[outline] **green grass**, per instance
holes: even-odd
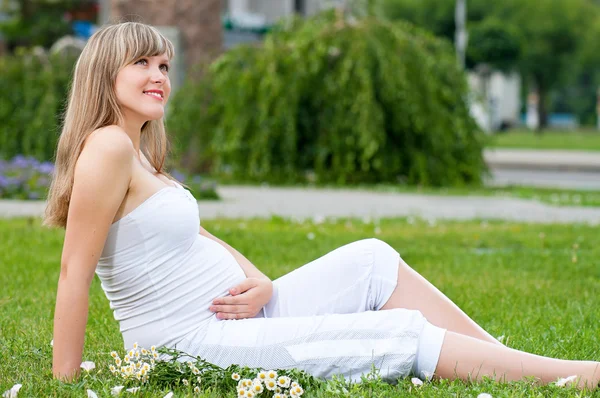
[[[493,136],[488,144],[489,147],[506,148],[539,149],[573,150],[600,151],[600,131],[594,130],[558,131],[549,130],[545,131],[541,134],[537,134],[531,131],[525,130],[516,130],[503,133],[499,133]]]
[[[202,223],[207,229],[236,247],[272,278],[276,278],[345,243],[375,235],[391,244],[409,264],[437,286],[494,336],[504,335],[509,346],[538,354],[569,359],[600,360],[599,310],[600,306],[600,235],[595,227],[580,225],[532,225],[495,222],[438,222],[434,224],[402,219],[377,221],[377,225],[356,220],[340,220],[316,225],[310,222],[300,223],[276,218],[271,220],[213,221]],[[96,361],[97,370],[73,385],[61,383],[51,378],[51,355],[52,323],[63,231],[41,229],[38,219],[0,220],[0,276],[0,394],[16,383],[24,384],[19,397],[84,397],[89,387],[101,396],[110,396],[110,388],[117,384],[108,371],[111,350],[123,351],[119,331],[97,279],[92,284],[84,360]],[[536,387],[526,382],[508,384],[451,382],[434,382],[415,389],[407,379],[395,386],[376,381],[351,387],[347,395],[333,382],[319,389],[306,391],[304,397],[359,396],[380,397],[435,396],[475,397],[483,391],[497,397],[579,397],[578,391],[550,386]],[[140,396],[163,397],[168,391],[148,388]],[[588,393],[584,396],[600,397],[600,392]],[[204,397],[219,397],[217,393],[204,393]],[[176,396],[184,396],[184,390],[176,390]]]

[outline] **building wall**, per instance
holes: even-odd
[[[471,113],[483,130],[488,131],[494,131],[504,126],[516,126],[520,124],[520,115],[521,103],[520,99],[521,79],[518,73],[505,74],[498,71],[493,71],[487,79],[476,73],[472,72],[468,72],[468,80],[471,93]]]
[[[263,16],[268,24],[272,24],[280,18],[288,16],[295,12],[296,2],[298,1],[302,3],[300,8],[304,10],[304,15],[311,15],[327,7],[334,5],[343,3],[343,0],[227,0],[226,7],[229,11],[246,12]]]
[[[193,71],[193,66],[201,62],[213,60],[222,52],[223,35],[221,22],[222,0],[163,0],[159,1],[149,0],[110,0],[110,20],[129,20],[138,21],[161,27],[171,26],[177,28],[179,32],[179,38],[183,52],[181,59],[183,70],[186,74]]]

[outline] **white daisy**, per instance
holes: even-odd
[[[264,387],[263,386],[261,383],[254,383],[251,388],[251,392],[252,391],[257,394],[259,394],[263,392],[264,391]]]
[[[423,385],[423,381],[417,378],[413,377],[411,380],[412,384],[415,386],[421,386]]]
[[[19,391],[22,387],[22,384],[15,384],[11,389],[4,392],[2,396],[4,398],[16,398]]]
[[[267,379],[265,382],[265,386],[268,390],[273,391],[274,391],[277,386],[277,383],[275,379]]]
[[[273,370],[271,370],[267,372],[267,377],[271,379],[277,379],[277,372]]]
[[[81,368],[88,372],[94,369],[95,367],[95,363],[91,361],[84,361],[86,362],[82,362],[80,365]]]
[[[291,380],[289,377],[285,376],[280,376],[277,380],[278,387],[279,386],[284,388],[288,388],[290,385]]]
[[[560,379],[556,382],[556,386],[561,387],[563,387],[572,382],[576,380],[578,377],[577,375],[573,375],[566,378],[562,378]]]
[[[92,390],[88,389],[87,390],[87,397],[90,398],[98,398],[97,394]]]

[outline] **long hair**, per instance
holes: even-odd
[[[76,162],[81,153],[85,141],[92,132],[99,128],[120,123],[124,119],[115,92],[115,83],[117,75],[123,67],[141,58],[166,54],[170,60],[174,55],[173,45],[157,29],[141,23],[126,22],[104,27],[92,35],[79,57],[75,67],[61,133],[57,146],[55,168],[48,195],[48,200],[43,223],[45,226],[66,228],[67,217],[74,179],[74,173]],[[140,149],[157,172],[170,177],[163,167],[169,149],[163,119],[147,121],[141,129]]]

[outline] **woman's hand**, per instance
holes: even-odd
[[[251,318],[257,315],[262,308],[268,303],[271,298],[273,290],[272,282],[266,278],[255,278],[251,277],[244,280],[243,282],[229,290],[230,296],[217,298],[213,300],[213,304],[209,309],[213,312],[215,312],[218,319],[236,319]]]

